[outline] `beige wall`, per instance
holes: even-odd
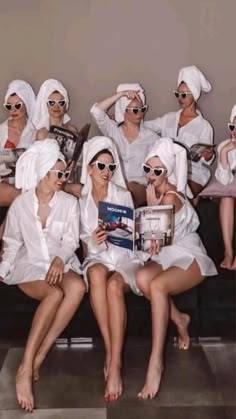
[[[120,82],[140,82],[146,90],[147,101],[150,105],[148,118],[160,116],[166,112],[176,109],[176,102],[173,96],[178,71],[182,66],[195,64],[201,68],[212,83],[213,89],[211,93],[202,97],[199,104],[205,116],[214,125],[216,143],[225,138],[227,134],[225,126],[228,121],[231,108],[236,101],[236,69],[235,28],[236,0],[42,0],[0,0],[0,43],[1,59],[0,98],[2,103],[7,85],[12,79],[21,78],[30,82],[37,91],[41,83],[47,78],[57,78],[63,82],[69,91],[71,99],[71,115],[74,123],[80,126],[90,118],[89,109],[93,102],[112,94]],[[6,115],[4,109],[0,109],[0,120],[4,119]]]

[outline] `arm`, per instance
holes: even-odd
[[[202,131],[200,138],[200,142],[206,143],[210,145],[212,144],[213,146],[213,130],[210,124],[208,122]],[[210,166],[213,162],[215,158],[215,155],[213,147],[212,149],[206,149],[202,151],[201,155],[201,159],[200,159],[205,165]]]
[[[160,136],[162,135],[163,125],[163,117],[160,117],[153,120],[147,121],[144,122],[144,126],[159,134]]]
[[[232,150],[236,150],[236,142],[231,140],[231,141],[227,142],[222,148],[222,144],[219,145],[218,150],[219,155],[217,168],[215,174],[215,176],[218,181],[224,185],[228,185],[232,182],[234,177],[231,170],[228,159],[228,153]]]

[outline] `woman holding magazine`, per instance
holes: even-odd
[[[179,71],[177,89],[174,94],[178,101],[180,107],[180,111],[167,113],[162,117],[144,123],[145,126],[155,131],[163,137],[169,137],[179,142],[188,149],[195,144],[203,143],[210,146],[196,152],[194,160],[188,161],[188,183],[195,198],[209,181],[212,174],[207,166],[211,165],[214,159],[213,147],[209,147],[213,144],[213,130],[208,121],[204,119],[197,107],[197,103],[202,91],[207,92],[211,91],[211,86],[201,71],[194,65],[193,66],[185,67]],[[198,199],[194,199],[194,203],[197,204]]]
[[[79,208],[77,199],[60,190],[69,173],[66,169],[66,162],[57,142],[52,139],[46,139],[42,141],[36,141],[18,160],[16,170],[16,186],[27,191],[15,199],[8,212],[3,240],[3,251],[0,266],[0,279],[8,285],[16,284],[26,295],[39,301],[28,338],[23,358],[17,372],[16,379],[16,391],[18,402],[23,409],[30,412],[34,409],[33,382],[39,378],[39,369],[54,341],[59,336],[71,319],[78,307],[84,294],[85,286],[80,276],[81,270],[79,261],[74,252],[79,246]]]
[[[185,196],[185,191],[187,180],[187,163],[185,150],[180,146],[176,144],[169,138],[160,138],[146,158],[143,167],[148,181],[147,194],[147,205],[172,205],[174,210],[174,228],[172,244],[161,249],[157,243],[150,243],[149,253],[142,253],[142,259],[147,262],[144,267],[140,269],[136,276],[137,286],[150,301],[152,310],[152,347],[145,384],[139,396],[145,399],[155,397],[159,389],[164,366],[163,355],[166,333],[169,317],[177,324],[185,323],[186,333],[190,317],[177,311],[172,302],[170,296],[181,293],[197,285],[207,276],[217,274],[216,268],[211,260],[207,255],[204,247],[196,231],[199,224],[197,214]]]
[[[98,211],[99,201],[133,207],[131,195],[127,188],[122,173],[116,148],[111,139],[97,136],[84,144],[82,173],[81,182],[83,186],[80,202],[81,212],[81,238],[86,248],[86,256],[84,264],[84,279],[90,290],[90,300],[95,315],[105,344],[106,356],[104,367],[104,373],[106,384],[104,397],[106,401],[114,401],[122,394],[123,388],[121,371],[122,365],[121,357],[126,323],[126,313],[124,293],[131,289],[136,293],[139,292],[135,283],[135,274],[142,264],[133,251],[116,246],[108,241],[107,234],[103,227],[98,225]]]

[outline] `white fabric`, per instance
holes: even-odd
[[[4,245],[3,250],[2,261],[0,264],[0,276],[4,278],[4,282],[8,284],[17,284],[37,280],[44,280],[51,263],[55,256],[60,257],[65,264],[64,273],[70,269],[81,274],[80,263],[74,252],[79,246],[79,209],[78,202],[76,198],[62,191],[55,193],[50,203],[51,210],[46,222],[46,226],[43,230],[38,213],[39,206],[37,197],[34,188],[16,198],[10,208],[8,212],[5,230],[3,238]]]
[[[124,134],[123,128],[110,118],[107,113],[99,109],[95,103],[90,111],[96,123],[102,134],[111,138],[116,144],[119,154],[124,175],[128,182],[136,182],[146,185],[146,179],[142,169],[142,164],[144,161],[146,156],[159,136],[150,129],[141,124],[138,136],[133,142],[129,143]]]
[[[125,118],[124,117],[127,106],[133,101],[131,99],[130,101],[127,97],[123,97],[116,101],[115,108],[115,119],[117,123],[121,123],[123,122]],[[137,83],[133,83],[131,84],[120,84],[117,88],[117,93],[124,91],[137,91],[140,98],[144,106],[145,104],[145,97],[143,88]]]
[[[69,104],[69,100],[68,93],[64,86],[58,80],[52,79],[47,79],[41,86],[36,99],[35,109],[33,117],[33,123],[37,129],[44,128],[49,129],[49,116],[47,104],[48,97],[55,91],[57,91],[62,95],[66,102],[66,109],[68,109]],[[70,119],[69,115],[65,112],[63,123],[66,124]]]
[[[34,142],[19,158],[16,164],[16,169],[15,184],[18,189],[28,190],[32,188],[35,188],[40,181],[56,163],[58,160],[62,160],[66,166],[64,155],[60,151],[59,145],[57,141],[53,139],[44,139],[46,140],[38,141]]]
[[[178,86],[182,81],[187,84],[188,87],[193,95],[193,96],[196,102],[199,98],[201,93],[201,91],[207,92],[206,93],[211,91],[211,86],[209,82],[201,71],[194,65],[182,68],[179,72],[178,79]]]
[[[236,104],[235,104],[232,109],[230,117],[230,122],[233,123],[234,119],[236,116]]]
[[[219,159],[220,153],[223,147],[231,141],[231,139],[227,139],[219,144],[217,151],[218,151],[218,157],[217,168],[215,174],[216,179],[221,183],[224,185],[227,185],[233,182],[235,175],[231,172],[234,170],[235,172],[236,168],[236,149],[231,150],[227,153],[228,165],[226,169],[223,168],[221,164]]]
[[[98,227],[98,209],[94,202],[94,201],[90,191],[88,194],[83,196],[80,200],[80,211],[83,215],[81,218],[81,240],[87,245],[88,253],[83,265],[83,274],[88,290],[88,284],[87,271],[88,267],[97,263],[101,263],[107,267],[111,271],[119,272],[122,276],[126,284],[128,284],[136,294],[140,294],[135,282],[135,274],[142,265],[142,263],[132,251],[116,246],[109,242],[107,250],[104,244],[98,245],[94,242],[91,236],[93,231]],[[104,202],[110,202],[114,204],[123,205],[133,208],[133,204],[130,192],[124,189],[119,187],[112,182],[109,182],[107,196]]]
[[[178,110],[180,111],[167,113],[163,116],[150,121],[144,122],[144,126],[156,132],[163,137],[168,137],[178,141],[188,148],[197,143],[202,143],[213,144],[213,129],[207,120],[203,118],[202,114],[197,110],[198,116],[185,125],[178,129],[179,120],[182,109]],[[211,165],[214,159],[214,156],[209,162],[202,158],[197,162],[188,161],[188,178],[203,186],[207,184],[211,177],[211,173],[207,166]]]
[[[199,225],[199,220],[196,212],[188,200],[182,197],[176,193],[183,205],[180,210],[174,214],[174,232],[172,245],[163,247],[157,255],[152,256],[152,260],[162,265],[164,270],[174,266],[187,270],[194,260],[195,258],[203,276],[217,275],[217,271],[213,262],[208,256],[200,238],[196,231]],[[149,254],[142,252],[142,256],[143,260],[147,260],[150,256]]]
[[[126,188],[126,184],[123,176],[120,164],[119,158],[116,147],[110,138],[100,136],[96,136],[84,143],[83,150],[83,160],[81,178],[80,182],[84,185],[82,190],[82,194],[87,194],[91,190],[92,186],[90,175],[88,173],[88,166],[90,162],[96,154],[105,149],[109,150],[113,156],[114,162],[118,164],[117,168],[112,177],[112,181],[117,185],[121,187]]]
[[[27,148],[34,142],[36,134],[36,132],[35,128],[30,120],[28,119],[25,127],[23,131],[22,132],[19,143],[17,144],[16,148]],[[5,148],[5,143],[6,143],[8,139],[8,119],[1,123],[0,126],[0,150]]]
[[[10,95],[14,93],[21,98],[25,105],[26,106],[28,118],[32,120],[33,115],[35,106],[35,94],[30,84],[25,81],[21,80],[14,80],[9,84],[7,92],[5,96],[5,102],[7,102]]]

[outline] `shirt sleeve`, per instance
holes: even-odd
[[[150,129],[155,132],[161,136],[162,135],[163,125],[163,117],[159,117],[153,120],[148,121],[144,121],[144,125],[145,127]]]
[[[210,124],[206,121],[207,122],[204,128],[201,133],[200,138],[200,142],[206,143],[209,144],[213,144],[213,129]],[[213,162],[215,159],[215,152],[210,160],[207,161],[203,158],[205,157],[201,157],[200,161],[204,163],[205,165],[210,166]]]
[[[78,201],[75,198],[75,201],[70,210],[68,214],[68,220],[66,232],[64,233],[60,250],[57,256],[61,258],[63,261],[65,265],[69,260],[74,254],[74,253],[79,246],[80,228],[80,214]]]
[[[116,122],[111,119],[106,112],[98,108],[97,103],[95,103],[90,110],[90,112],[98,127],[102,134],[109,137],[115,141],[117,137],[117,133],[119,133],[119,128]]]
[[[19,217],[17,217],[17,211],[15,211],[15,207],[14,202],[8,212],[6,222],[3,238],[3,249],[2,260],[0,264],[0,277],[5,278],[10,271],[10,269],[14,262],[17,254],[19,250],[22,246],[24,242],[23,243],[23,238],[21,232],[19,220]]]

